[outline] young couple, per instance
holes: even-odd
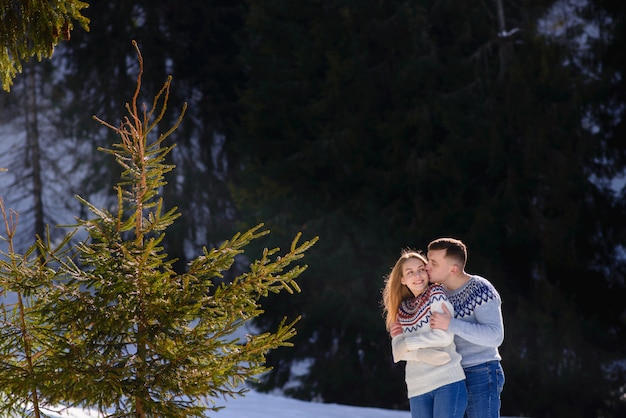
[[[383,292],[383,305],[386,316],[386,325],[392,337],[393,362],[406,361],[405,377],[412,418],[500,418],[500,396],[505,381],[498,348],[505,338],[500,296],[492,284],[483,277],[466,273],[467,249],[462,241],[450,238],[439,238],[428,245],[427,258],[417,251],[404,250],[386,280]]]

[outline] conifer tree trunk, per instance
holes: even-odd
[[[500,44],[499,55],[500,64],[498,80],[502,80],[506,71],[508,57],[509,51],[509,43],[506,34],[506,23],[504,9],[503,4],[503,0],[496,0],[497,13],[498,19],[498,32],[500,40]]]
[[[32,375],[34,371],[33,364],[33,354],[31,346],[30,336],[27,329],[25,314],[25,306],[23,302],[23,298],[21,293],[17,294],[20,322],[20,326],[22,335],[22,339],[24,351],[24,356],[27,363],[28,374]],[[39,402],[37,389],[35,385],[32,390],[33,414],[35,418],[40,418]]]
[[[42,194],[43,192],[43,185],[41,161],[41,155],[40,138],[38,124],[37,97],[37,78],[35,66],[32,64],[27,65],[26,88],[25,126],[27,150],[26,151],[27,158],[26,164],[32,166],[32,192],[34,216],[34,233],[40,236],[44,236],[44,211]]]

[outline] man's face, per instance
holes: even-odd
[[[451,273],[452,267],[453,265],[445,258],[446,250],[432,250],[427,252],[428,262],[426,269],[429,275],[429,281],[432,283],[438,283],[445,284]]]

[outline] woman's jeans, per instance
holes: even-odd
[[[500,417],[500,396],[505,382],[505,378],[503,370],[499,361],[491,361],[486,363],[464,368],[466,376],[466,383],[468,394],[468,403],[465,418],[496,418]]]
[[[467,391],[465,381],[461,381],[443,386],[425,394],[409,398],[411,415],[412,418],[463,418],[464,413],[467,403]]]

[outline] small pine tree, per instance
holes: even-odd
[[[261,299],[271,293],[300,291],[295,280],[307,267],[296,263],[318,238],[299,243],[300,233],[296,236],[287,252],[280,256],[278,248],[264,250],[260,258],[250,264],[249,269],[229,283],[223,281],[224,272],[230,270],[248,243],[268,233],[261,225],[236,235],[215,249],[203,249],[203,254],[189,262],[187,272],[180,274],[175,272],[161,245],[166,230],[178,216],[175,208],[164,213],[159,192],[165,186],[164,175],[175,167],[164,163],[165,157],[172,149],[163,142],[178,126],[184,114],[184,108],[175,126],[154,140],[149,139],[165,113],[171,77],[156,96],[151,108],[137,109],[143,67],[141,55],[137,47],[140,71],[134,96],[119,127],[100,121],[118,134],[122,141],[107,150],[124,169],[121,182],[117,184],[118,208],[114,213],[99,208],[78,197],[96,217],[89,220],[78,220],[76,227],[86,231],[90,237],[75,247],[76,255],[63,254],[47,242],[39,242],[39,248],[45,258],[54,260],[55,270],[46,269],[48,279],[30,310],[34,324],[46,330],[45,349],[37,359],[38,367],[32,373],[40,401],[49,404],[61,402],[93,408],[112,417],[204,417],[208,410],[219,410],[215,398],[241,395],[245,392],[242,383],[266,371],[265,354],[274,348],[291,345],[288,340],[295,334],[296,318],[290,322],[285,319],[274,332],[237,338],[233,333],[248,321],[262,314]],[[31,400],[25,392],[21,394],[25,401]]]

